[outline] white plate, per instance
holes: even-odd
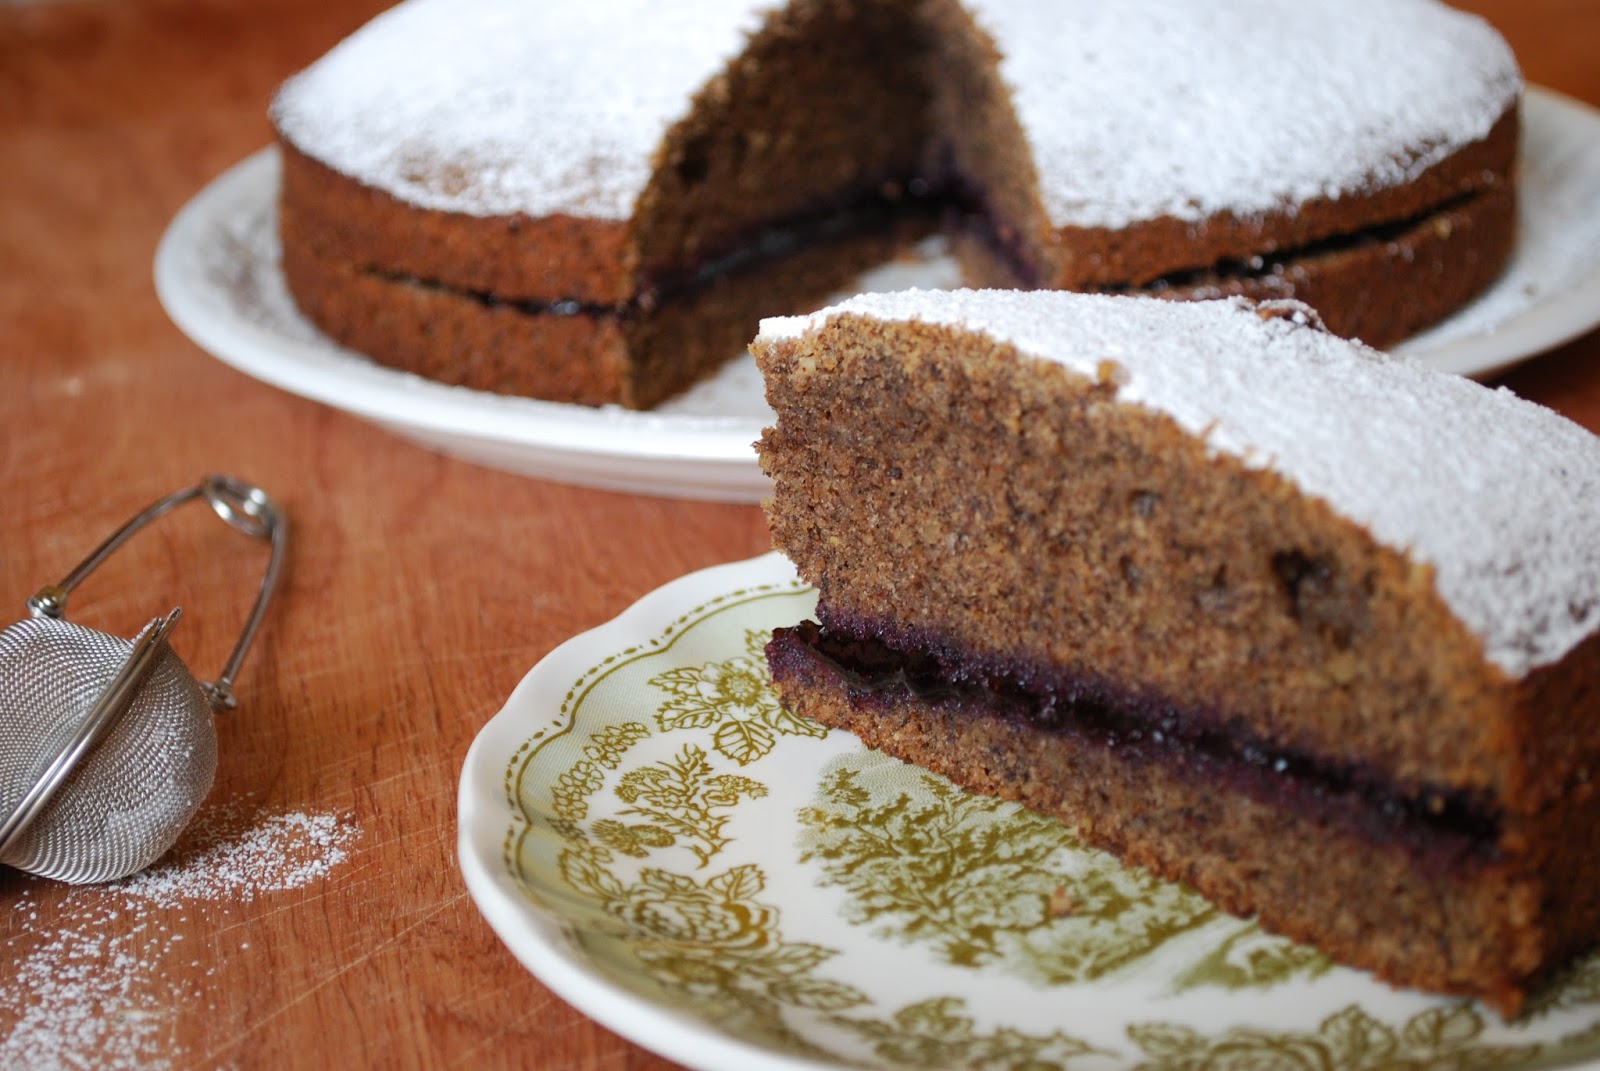
[[[731,363],[718,377],[651,413],[556,404],[450,387],[382,367],[326,339],[298,313],[281,278],[275,223],[278,157],[266,148],[206,186],[176,217],[161,242],[154,265],[158,295],[175,323],[200,346],[237,369],[283,389],[378,422],[405,436],[476,462],[542,478],[658,495],[753,502],[767,491],[751,446],[770,416],[753,363],[747,355]],[[1477,302],[1401,348],[1439,367],[1459,374],[1484,375],[1575,337],[1600,322],[1600,134],[1600,111],[1535,87],[1527,92],[1520,241],[1507,273]],[[863,289],[956,285],[950,263],[938,258],[921,264],[893,266],[864,278]]]
[[[1600,954],[1589,957],[1537,1010],[1512,1026],[1474,1003],[1396,991],[1214,909],[1182,887],[1156,882],[1076,843],[1060,825],[960,791],[936,777],[868,751],[851,736],[787,717],[769,693],[760,650],[773,628],[808,617],[815,602],[782,557],[771,555],[690,575],[655,591],[612,622],[569,641],[537,664],[471,746],[459,791],[459,858],[468,888],[486,919],[520,961],[553,991],[615,1032],[669,1058],[706,1071],[773,1071],[829,1067],[942,1068],[950,1071],[1277,1068],[1331,1071],[1568,1065],[1600,1056]]]

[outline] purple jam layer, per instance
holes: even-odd
[[[1231,791],[1318,822],[1336,823],[1369,843],[1401,846],[1421,865],[1451,871],[1492,863],[1499,858],[1499,812],[1475,794],[1433,786],[1397,786],[1366,766],[1276,748],[1209,712],[1116,689],[1106,683],[1039,667],[999,667],[931,645],[894,646],[865,632],[809,623],[776,631],[767,651],[774,676],[785,679],[819,666],[835,679],[858,710],[910,696],[930,705],[952,705],[968,716],[1006,719],[1038,732],[1073,738],[1080,746],[1114,750],[1121,762],[1160,766],[1217,791]]]
[[[1276,279],[1285,281],[1296,266],[1324,258],[1373,246],[1403,242],[1471,202],[1477,195],[1465,195],[1432,206],[1422,213],[1396,221],[1375,225],[1360,231],[1331,236],[1318,241],[1243,260],[1223,259],[1210,266],[1171,273],[1138,287],[1110,286],[1100,288],[1107,293],[1141,293],[1159,296],[1171,292],[1188,292],[1222,288],[1234,282]]]

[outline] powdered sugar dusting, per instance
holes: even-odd
[[[192,973],[208,954],[199,940],[186,947],[185,934],[199,937],[193,924],[173,930],[172,911],[187,911],[178,922],[225,913],[263,896],[316,884],[346,859],[360,831],[348,820],[328,813],[257,814],[239,804],[208,806],[171,857],[137,876],[115,884],[73,888],[44,919],[29,887],[12,906],[5,955],[17,964],[0,995],[0,1020],[14,1023],[0,1044],[0,1066],[43,1071],[80,1067],[161,1069],[186,1062],[173,1039],[175,1012],[182,1006],[207,999],[205,992],[175,992],[162,967],[176,958],[185,958]],[[219,930],[237,934],[235,948],[248,946],[242,931],[220,926],[205,935],[214,959]],[[204,974],[226,974],[226,961],[217,961]]]
[[[1486,657],[1515,678],[1557,659],[1600,627],[1600,438],[1555,413],[1515,396],[1344,340],[1305,323],[1309,309],[1283,303],[1300,318],[1262,317],[1243,300],[1187,303],[1054,292],[909,291],[857,297],[811,316],[764,320],[760,338],[794,337],[846,312],[881,320],[916,320],[971,329],[1094,378],[1105,360],[1121,365],[1118,399],[1164,412],[1215,450],[1276,471],[1370,531],[1380,541],[1434,567],[1438,590],[1460,619],[1484,641]]]
[[[527,3],[520,0],[412,0],[381,15],[283,88],[272,109],[278,128],[305,152],[362,181],[424,207],[482,215],[524,213],[626,218],[649,178],[653,153],[671,124],[688,112],[692,95],[734,56],[760,21],[758,0],[696,0],[692,3],[622,0],[573,3]]]
[[[1488,24],[1429,0],[1354,0],[1286,4],[1276,0],[1140,0],[1136,3],[965,0],[1000,47],[1002,67],[1040,171],[1046,210],[1057,224],[1117,227],[1164,214],[1194,222],[1224,209],[1251,215],[1318,197],[1338,197],[1371,186],[1405,183],[1461,146],[1483,138],[1521,90],[1520,74],[1508,46]]]
[[[1278,0],[965,0],[981,25],[994,36],[1040,171],[1046,209],[1057,224],[1116,226],[1165,214],[1195,221],[1225,208],[1248,215],[1310,197],[1339,195],[1375,182],[1405,181],[1462,145],[1482,138],[1520,90],[1520,76],[1508,47],[1487,24],[1431,0],[1363,0],[1286,4]],[[272,112],[281,131],[302,150],[347,174],[421,206],[474,214],[553,213],[626,219],[647,182],[664,133],[689,110],[693,96],[722,70],[779,0],[590,0],[572,5],[515,0],[411,0],[381,16],[284,87]]]

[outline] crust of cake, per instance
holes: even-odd
[[[1485,290],[1502,273],[1516,240],[1516,198],[1512,189],[1502,184],[1427,215],[1395,232],[1372,238],[1370,231],[1299,256],[1291,252],[1266,273],[1231,275],[1225,272],[1143,291],[1159,297],[1185,300],[1241,297],[1256,301],[1294,299],[1318,309],[1325,328],[1337,335],[1361,340],[1377,348],[1388,348],[1446,317]]]
[[[1427,865],[1406,844],[1379,842],[1317,814],[1276,806],[1224,788],[1178,763],[1144,762],[1065,733],[1042,732],[969,701],[916,699],[909,694],[857,691],[825,661],[796,657],[792,649],[772,658],[775,690],[787,710],[854,734],[866,745],[939,773],[965,788],[1012,801],[1064,821],[1086,841],[1163,878],[1186,883],[1232,914],[1253,915],[1270,931],[1311,944],[1341,962],[1369,970],[1392,984],[1480,998],[1510,1018],[1519,1012],[1528,995],[1588,942],[1596,923],[1592,889],[1600,829],[1592,802],[1562,803],[1531,819],[1506,821],[1493,856],[1459,865]],[[1580,845],[1566,871],[1542,872],[1551,844]]]
[[[325,232],[303,232],[294,211],[285,207],[280,223],[283,274],[289,290],[302,312],[332,339],[385,365],[451,385],[596,405],[625,398],[632,389],[628,346],[619,317],[578,313],[564,316],[529,314],[511,303],[492,304],[463,292],[357,267],[351,261],[322,253],[314,244]]]
[[[466,214],[419,207],[343,175],[282,135],[284,244],[300,243],[285,259],[303,266],[290,288],[314,324],[382,362],[448,381],[568,401],[586,397],[643,408],[677,391],[720,362],[690,357],[688,367],[645,382],[617,370],[656,364],[647,354],[614,355],[619,336],[631,347],[637,332],[608,323],[607,309],[642,317],[670,305],[703,310],[707,301],[682,284],[709,265],[763,244],[770,226],[825,217],[870,195],[892,202],[901,191],[919,186],[947,205],[952,219],[977,213],[985,236],[962,257],[971,284],[1072,289],[1138,288],[1172,275],[1304,248],[1337,237],[1355,243],[1374,229],[1415,220],[1412,234],[1297,261],[1283,274],[1169,287],[1169,296],[1296,296],[1318,307],[1334,331],[1387,345],[1433,322],[1482,290],[1504,264],[1514,233],[1513,169],[1520,120],[1513,104],[1482,140],[1464,145],[1411,181],[1249,216],[1219,213],[1197,224],[1164,216],[1122,228],[1055,227],[1045,219],[1031,156],[999,75],[996,46],[955,0],[869,4],[853,0],[808,0],[782,7],[729,67],[708,82],[663,140],[632,218]],[[501,345],[514,338],[558,340],[585,363],[604,352],[604,366],[581,372],[520,371],[520,361],[552,359],[523,347],[451,371],[465,338]],[[802,311],[857,273],[852,262],[834,265],[828,285],[776,292],[750,306],[740,331],[711,330],[730,357],[760,316]],[[538,331],[520,325],[496,303],[578,303],[586,314]],[[465,182],[457,164],[418,159],[415,175],[439,190]],[[450,311],[431,331],[416,313],[425,304]],[[823,266],[815,259],[794,273],[818,279]],[[316,273],[304,267],[313,255],[324,264]],[[417,283],[435,295],[418,302]],[[355,317],[386,319],[378,328]]]
[[[320,256],[355,269],[425,281],[442,289],[496,295],[508,301],[576,301],[599,305],[618,305],[630,300],[636,289],[636,254],[632,251],[626,222],[568,216],[477,216],[418,207],[331,169],[280,137],[282,176],[279,199],[284,244],[313,244]]]
[[[1441,207],[1471,196],[1512,189],[1520,131],[1520,107],[1513,103],[1482,140],[1465,146],[1402,186],[1373,186],[1349,197],[1308,199],[1284,211],[1243,218],[1230,212],[1217,213],[1198,225],[1166,217],[1122,228],[1063,228],[1052,232],[1042,260],[1056,269],[1046,280],[1061,289],[1140,288],[1166,275],[1302,248],[1334,237],[1357,236],[1374,228],[1427,216]],[[1515,211],[1512,197],[1497,197],[1487,201],[1508,229]],[[1479,255],[1501,261],[1508,250],[1485,243]]]

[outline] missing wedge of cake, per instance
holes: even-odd
[[[775,690],[790,711],[854,732],[868,745],[1065,821],[1091,842],[1394,984],[1481,998],[1506,1015],[1600,932],[1600,437],[1531,402],[1332,336],[1298,303],[1184,302],[1049,292],[911,292],[857,298],[807,317],[767,319],[753,345],[777,419],[757,447],[775,490],[766,507],[775,543],[820,593],[816,621],[777,631],[768,649]]]

